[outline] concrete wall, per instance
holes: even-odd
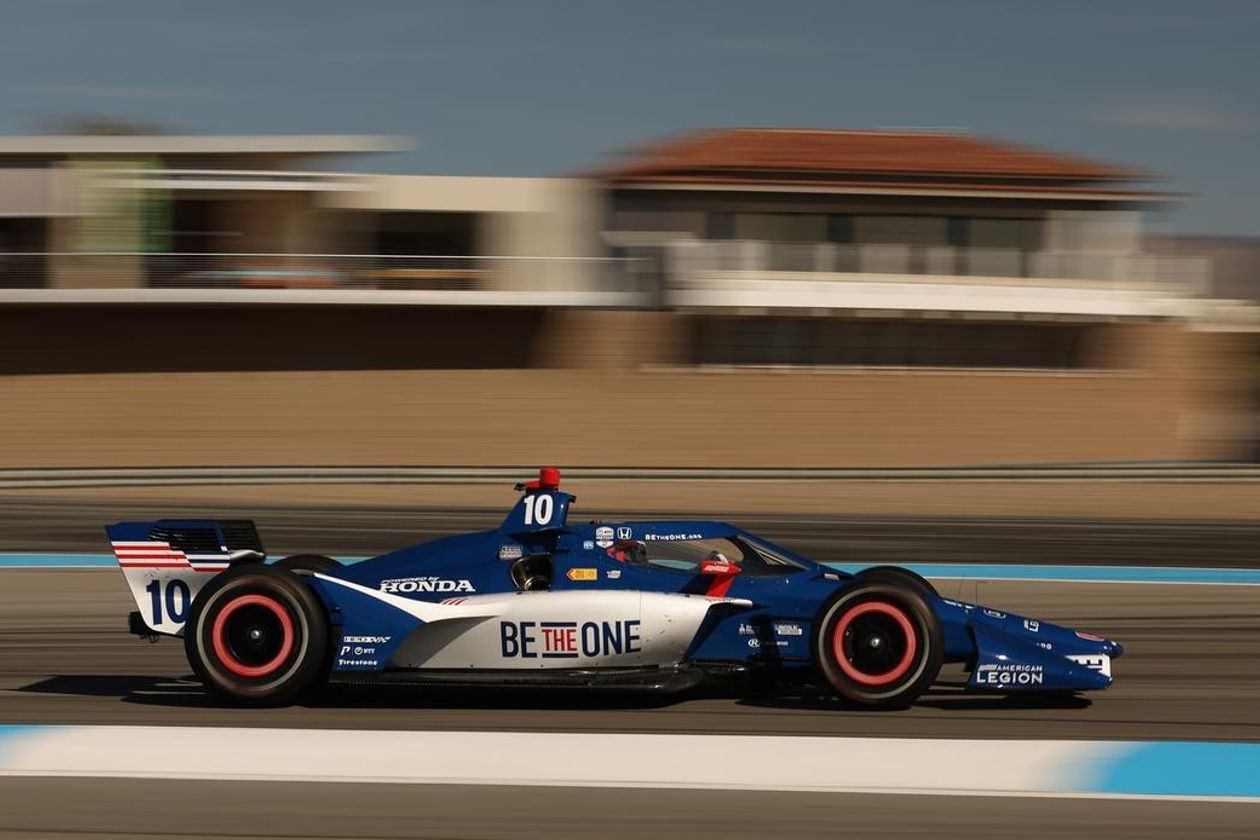
[[[167,340],[162,371],[144,368],[149,348],[124,355],[118,339],[95,346],[84,341],[84,326],[55,313],[11,315],[0,337],[0,463],[6,466],[230,464],[506,464],[734,466],[804,466],[994,464],[1234,457],[1238,443],[1195,434],[1187,413],[1211,411],[1221,397],[1203,385],[1202,371],[1216,360],[1213,334],[1188,333],[1173,325],[1111,325],[1098,349],[1121,368],[1103,373],[874,371],[704,372],[671,364],[679,342],[676,316],[656,312],[535,313],[536,322],[474,311],[330,309],[288,307],[254,311],[259,324],[242,324],[230,310],[203,310],[201,325],[147,310],[134,316],[156,323],[173,320],[188,334]],[[67,355],[60,367],[23,367],[24,354],[47,354],[52,347]],[[18,322],[28,325],[22,337],[4,340]],[[470,347],[488,355],[457,364]]]

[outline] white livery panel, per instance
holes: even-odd
[[[368,595],[425,622],[397,648],[389,665],[399,668],[448,669],[472,668],[505,669],[627,667],[676,664],[681,661],[711,607],[725,603],[750,606],[749,601],[672,593],[655,593],[621,590],[546,591],[453,597],[439,603],[410,599],[325,575],[317,575],[324,581]]]
[[[396,667],[427,669],[485,668],[508,669],[627,667],[676,664],[681,660],[715,599],[700,596],[615,590],[584,592],[532,592],[453,599],[451,618],[422,626],[401,645],[391,664]],[[494,616],[478,616],[494,605]],[[471,613],[467,619],[458,614],[464,607]]]

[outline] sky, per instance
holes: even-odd
[[[414,150],[345,165],[378,171],[537,176],[578,172],[639,141],[698,128],[733,126],[963,130],[1136,166],[1161,175],[1158,187],[1186,194],[1180,209],[1162,221],[1181,232],[1260,236],[1260,2],[1128,0],[999,0],[885,0],[623,2],[316,0],[0,0],[0,133],[30,133],[66,115],[93,113],[158,124],[180,133],[383,133],[406,137]]]

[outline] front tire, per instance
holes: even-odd
[[[184,633],[185,649],[191,668],[212,695],[223,701],[237,705],[288,705],[321,683],[329,661],[330,631],[323,605],[309,587],[290,570],[258,565],[249,565],[227,570],[208,583],[194,601]]]
[[[904,708],[920,696],[937,678],[943,661],[944,635],[939,619],[918,587],[860,580],[836,594],[823,608],[815,624],[814,655],[816,668],[839,697],[853,707],[872,709]]]
[[[902,567],[889,565],[881,565],[867,568],[857,572],[856,577],[863,580],[877,581],[894,584],[903,584],[917,587],[934,596],[940,595],[932,583],[922,576],[908,569]]]

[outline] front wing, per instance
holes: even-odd
[[[1119,643],[1050,623],[971,604],[942,599],[939,608],[944,623],[964,626],[974,646],[971,659],[972,669],[966,687],[974,690],[1007,692],[1067,692],[1105,689],[1112,684],[1111,663],[1124,652]]]

